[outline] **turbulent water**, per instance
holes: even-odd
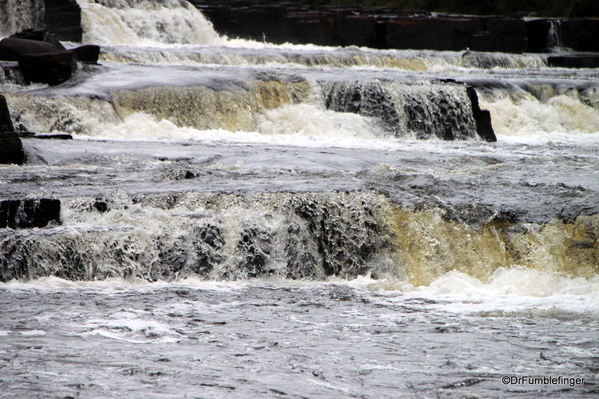
[[[0,0],[0,31],[0,37],[4,37],[19,31],[30,28],[39,29],[43,27],[43,15],[45,6],[43,0],[22,0],[18,1],[12,0]]]
[[[0,229],[0,397],[249,397],[298,398],[591,397],[599,391],[599,70],[549,68],[543,55],[338,48],[260,43],[220,37],[200,12],[184,1],[80,0],[85,43],[102,44],[100,65],[81,65],[73,79],[59,86],[24,85],[13,63],[1,63],[0,91],[7,99],[15,127],[22,132],[71,134],[74,140],[22,139],[28,161],[22,166],[0,165],[0,200],[53,198],[61,201],[60,218],[41,228]],[[5,2],[24,11],[0,22],[0,33],[7,35],[39,18],[36,2]],[[483,110],[489,110],[497,143],[479,138],[472,92]]]

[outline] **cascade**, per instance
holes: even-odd
[[[212,279],[242,279],[275,275],[290,278],[322,279],[330,275],[350,277],[362,274],[373,267],[376,257],[384,256],[389,245],[389,229],[381,214],[388,205],[382,196],[366,193],[263,194],[253,198],[219,194],[184,193],[176,195],[157,195],[132,198],[115,196],[99,199],[77,197],[65,201],[63,213],[69,224],[75,222],[77,232],[58,227],[42,236],[26,231],[20,234],[3,234],[0,243],[2,280],[7,281],[13,278],[35,278],[51,275],[73,280],[92,280],[113,277],[134,277],[152,280],[184,277],[193,274]]]
[[[411,209],[393,204],[383,195],[366,192],[274,193],[247,197],[217,193],[197,193],[161,194],[132,197],[118,191],[103,197],[73,197],[63,201],[62,226],[49,227],[42,234],[31,230],[0,230],[0,281],[54,276],[70,280],[94,280],[118,277],[168,281],[193,276],[205,279],[232,280],[273,276],[291,279],[322,280],[332,276],[346,278],[369,274],[374,278],[395,281],[407,280],[414,285],[427,285],[453,269],[487,282],[499,270],[517,266],[589,279],[597,273],[599,217],[581,215],[571,222],[553,221],[545,224],[517,223],[504,215],[492,215],[475,226],[452,219],[448,213],[438,208]]]
[[[43,26],[44,6],[44,0],[0,0],[0,10],[3,10],[0,14],[0,38],[5,37],[20,31],[31,28],[40,30]]]
[[[554,53],[559,53],[564,52],[565,48],[564,48],[561,36],[561,20],[549,20],[550,26],[547,37],[547,51]]]
[[[557,133],[573,135],[593,135],[599,131],[599,103],[598,98],[599,92],[597,88],[566,89],[550,85],[528,85],[511,91],[481,92],[481,106],[491,112],[494,130],[499,134],[511,136],[516,132],[522,136],[543,133]]]
[[[128,73],[148,74],[148,83],[132,82],[130,89],[120,83],[117,88],[111,88],[113,81],[108,77],[117,75],[98,76],[99,84],[106,84],[106,99],[83,96],[45,96],[8,93],[13,111],[18,113],[20,121],[32,131],[90,135],[101,135],[102,129],[115,125],[136,113],[149,115],[158,121],[167,120],[179,127],[190,127],[201,130],[222,129],[229,131],[256,131],[269,134],[281,130],[272,128],[272,117],[280,121],[287,108],[294,105],[308,105],[313,108],[295,108],[308,124],[311,113],[321,113],[327,109],[330,115],[359,114],[369,135],[396,137],[409,136],[421,139],[435,138],[446,139],[472,139],[477,136],[471,101],[463,84],[434,81],[409,81],[405,80],[383,81],[365,78],[360,81],[338,82],[331,76],[322,75],[317,82],[310,74],[294,73],[267,73],[247,70],[246,77],[237,74],[234,80],[225,80],[222,72],[182,69],[184,76],[182,81],[172,72],[173,82],[164,81],[163,85],[149,83],[151,76],[161,70],[150,67],[133,66]],[[280,109],[278,117],[271,111]],[[195,75],[199,81],[193,84]],[[99,86],[94,85],[97,94]],[[104,121],[100,125],[95,121]]]
[[[488,53],[467,51],[461,55],[460,61],[462,66],[468,68],[492,69],[495,68],[518,69],[536,69],[546,67],[547,63],[546,57],[542,55],[497,53]]]
[[[327,108],[341,112],[351,112],[375,118],[380,129],[387,134],[396,136],[411,135],[421,139],[436,137],[443,139],[463,139],[476,137],[476,128],[472,113],[472,107],[464,86],[432,82],[413,83],[374,81],[359,82],[325,83],[323,87],[324,95]]]
[[[141,51],[137,48],[117,46],[104,46],[105,51],[102,55],[102,60],[113,62],[157,63],[168,64],[206,64],[229,65],[250,65],[287,64],[293,66],[294,64],[311,67],[337,67],[341,68],[350,67],[369,66],[383,68],[394,68],[415,71],[425,71],[431,68],[457,65],[459,61],[459,56],[436,57],[430,54],[421,54],[410,51],[391,51],[387,54],[373,54],[367,51],[355,49],[346,49],[334,51],[324,54],[317,52],[304,51],[300,52],[282,49],[256,49],[240,47],[220,48],[218,52],[211,48],[157,48]]]
[[[210,45],[219,44],[223,41],[214,30],[211,23],[194,7],[186,1],[172,0],[151,1],[147,0],[78,0],[82,10],[82,24],[84,31],[83,42],[104,45],[131,45],[148,44],[153,45],[176,44],[193,44]]]

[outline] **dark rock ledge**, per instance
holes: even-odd
[[[341,46],[355,45],[381,49],[423,49],[460,51],[468,48],[473,51],[517,53],[548,53],[557,45],[578,52],[599,52],[599,18],[560,19],[496,16],[455,15],[426,12],[407,12],[388,7],[355,7],[313,6],[287,3],[281,4],[266,4],[243,0],[190,0],[213,24],[218,33],[233,37],[278,43],[290,42],[298,44],[311,43],[320,45]],[[555,43],[556,37],[554,32],[558,32],[560,43]]]
[[[59,224],[61,223],[60,215],[61,207],[61,202],[57,199],[23,199],[21,200],[8,200],[0,201],[0,228],[9,228],[13,229],[26,228],[45,227],[52,222]]]

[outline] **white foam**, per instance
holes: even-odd
[[[123,123],[105,125],[102,130],[96,129],[98,139],[135,140],[195,140],[207,142],[268,144],[279,145],[309,147],[368,148],[394,148],[400,145],[396,138],[380,137],[375,135],[374,129],[367,118],[360,115],[323,110],[313,105],[295,104],[269,110],[255,117],[258,122],[257,131],[252,132],[238,131],[232,132],[224,129],[202,130],[186,127],[179,127],[165,119],[158,121],[153,117],[144,113],[135,113],[125,118]]]
[[[42,330],[29,330],[25,331],[20,331],[19,334],[23,336],[43,336],[47,334],[47,332]]]
[[[528,95],[520,99],[514,99],[508,96],[494,100],[480,100],[481,108],[490,110],[493,127],[496,133],[504,141],[546,142],[550,140],[572,142],[597,142],[599,138],[599,110],[584,104],[579,99],[564,95],[558,95],[544,102],[538,100],[532,96]]]
[[[442,307],[449,311],[462,313],[483,312],[494,312],[509,313],[536,312],[556,314],[566,312],[599,314],[599,275],[589,279],[578,277],[571,277],[552,272],[542,271],[520,267],[514,267],[507,269],[499,268],[488,282],[483,282],[471,276],[454,270],[435,280],[427,287],[413,287],[404,285],[403,289],[408,297],[424,297],[446,302]]]
[[[376,138],[372,127],[365,118],[357,114],[345,113],[340,113],[328,110],[322,110],[315,106],[306,104],[296,104],[294,105],[285,105],[279,108],[267,110],[262,114],[258,116],[258,131],[264,134],[277,135],[283,134],[288,135],[302,134],[307,136],[311,139],[322,137],[349,138],[354,137],[368,139]]]
[[[53,291],[74,290],[95,290],[107,292],[128,291],[135,291],[144,292],[171,287],[178,287],[195,288],[204,290],[229,291],[243,288],[247,285],[248,281],[210,281],[196,277],[191,277],[171,282],[159,281],[151,282],[137,278],[124,279],[122,278],[108,278],[104,280],[84,281],[77,281],[67,280],[53,276],[49,276],[27,281],[20,281],[14,280],[4,283],[0,281],[0,288],[18,291]]]
[[[225,41],[214,30],[212,25],[200,11],[186,1],[166,0],[159,3],[143,0],[134,2],[134,8],[125,0],[106,0],[102,2],[108,5],[99,4],[92,0],[77,0],[82,10],[83,41],[87,43],[114,45],[147,46],[159,46],[171,44],[191,44],[214,45],[221,44]]]

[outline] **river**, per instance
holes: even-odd
[[[194,6],[178,1],[77,0],[83,10],[83,42],[102,45],[99,65],[82,65],[71,80],[57,86],[23,85],[9,63],[1,63],[0,93],[6,97],[16,127],[39,134],[71,134],[72,140],[21,139],[28,159],[24,166],[0,165],[0,200],[49,198],[61,200],[60,218],[43,228],[0,228],[0,397],[76,398],[139,397],[174,398],[435,398],[590,397],[599,392],[599,70],[547,67],[546,55],[330,47],[254,42],[220,36]],[[473,92],[482,110],[489,110],[496,141],[479,138]],[[11,29],[36,19],[32,12],[11,23]]]

